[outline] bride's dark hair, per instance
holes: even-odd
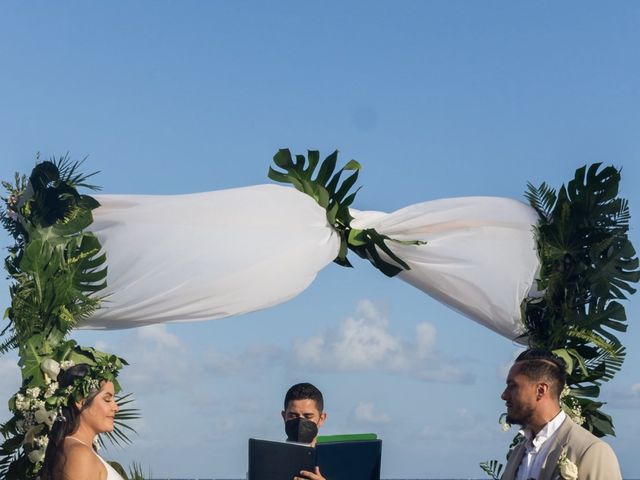
[[[61,478],[60,473],[65,461],[63,445],[65,437],[70,435],[78,429],[81,411],[89,407],[97,394],[97,391],[93,391],[90,395],[86,397],[81,409],[78,409],[73,394],[68,397],[66,406],[62,407],[52,427],[48,436],[49,440],[45,453],[45,458],[39,474],[39,480],[58,480]],[[60,388],[65,388],[73,384],[75,380],[83,378],[91,371],[87,364],[78,364],[60,372],[57,379]]]

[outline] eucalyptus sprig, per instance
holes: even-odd
[[[347,256],[349,249],[361,257],[368,260],[386,276],[395,276],[403,270],[409,270],[410,266],[391,251],[386,242],[390,241],[406,244],[424,244],[424,242],[399,241],[382,234],[373,229],[357,229],[350,226],[353,219],[349,210],[360,188],[350,192],[357,181],[361,165],[353,159],[336,171],[338,152],[336,150],[324,159],[316,172],[320,159],[319,151],[309,150],[306,156],[297,154],[294,160],[289,149],[280,149],[273,157],[274,165],[285,171],[279,171],[270,166],[268,176],[275,181],[291,184],[298,190],[314,198],[319,205],[325,208],[328,223],[334,227],[340,237],[340,250],[334,262],[342,266],[353,267]],[[341,175],[348,170],[354,172],[341,182]],[[382,257],[380,251],[387,255],[388,260]]]

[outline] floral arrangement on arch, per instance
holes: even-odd
[[[78,188],[97,189],[85,181],[91,176],[78,173],[79,163],[64,157],[38,163],[28,177],[16,174],[14,183],[2,182],[8,194],[0,211],[0,221],[15,240],[4,263],[10,279],[11,304],[5,314],[8,324],[0,332],[0,354],[17,349],[23,385],[9,401],[9,408],[13,416],[0,427],[4,440],[0,447],[0,477],[7,480],[35,479],[44,459],[50,429],[56,421],[62,421],[60,410],[70,398],[84,398],[104,381],[113,381],[116,391],[120,390],[116,377],[127,361],[116,356],[79,345],[66,337],[74,327],[98,308],[101,300],[98,292],[106,285],[106,257],[97,238],[85,230],[93,221],[91,211],[99,205],[91,196],[79,194]],[[107,436],[116,444],[128,441],[127,431],[134,430],[125,422],[138,417],[136,409],[124,408],[116,415],[116,428]],[[57,380],[60,371],[81,363],[89,366],[90,373],[67,387],[60,389]],[[120,405],[131,403],[129,395],[118,398]]]
[[[526,341],[530,347],[550,350],[567,364],[567,384],[561,395],[561,407],[572,420],[599,437],[615,434],[612,417],[601,410],[605,403],[597,401],[602,384],[612,379],[622,366],[627,352],[617,335],[627,330],[627,319],[624,306],[619,302],[637,291],[632,285],[640,280],[640,263],[628,234],[630,215],[627,200],[619,197],[620,171],[612,166],[602,168],[600,163],[577,169],[573,179],[556,190],[544,183],[537,187],[529,184],[526,197],[540,217],[535,229],[540,268],[536,283],[541,296],[525,299],[521,307]],[[494,460],[479,465],[490,478],[498,478],[503,465]],[[510,429],[503,413],[499,421],[504,432]],[[514,448],[522,436],[516,435],[509,448]]]

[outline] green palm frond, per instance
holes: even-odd
[[[503,467],[503,464],[495,460],[488,461],[482,462],[480,464],[481,469],[488,475],[490,479],[495,480],[500,480]]]
[[[109,440],[111,444],[121,447],[132,442],[129,435],[136,433],[136,430],[127,423],[133,420],[137,420],[141,418],[140,411],[138,408],[134,408],[130,406],[134,401],[132,394],[116,397],[116,402],[120,408],[115,416],[114,425],[114,430],[111,432],[107,432],[104,436]],[[99,441],[103,447],[105,446],[104,439],[100,436]]]
[[[152,478],[152,474],[150,470],[148,470],[147,475],[144,475],[142,465],[139,463],[134,462],[131,466],[129,472],[129,480],[147,480]]]
[[[626,331],[626,314],[620,300],[635,292],[633,284],[640,280],[640,262],[627,235],[630,216],[627,201],[618,197],[619,171],[611,166],[605,167],[596,164],[577,169],[573,179],[556,192],[544,183],[538,188],[529,185],[525,196],[541,217],[535,231],[540,263],[538,289],[544,292],[543,298],[528,299],[523,302],[523,320],[531,346],[552,350],[565,359],[568,367],[568,384],[582,412],[585,427],[597,434],[613,433],[610,417],[599,410],[602,404],[584,397],[595,397],[599,395],[601,383],[609,380],[620,370],[626,354],[617,334]]]
[[[77,161],[71,160],[68,153],[63,156],[57,158],[53,157],[50,161],[57,167],[60,173],[60,179],[75,188],[86,188],[95,191],[102,189],[99,186],[87,183],[88,179],[100,173],[97,171],[87,174],[83,174],[79,170],[88,157],[86,156],[81,160]]]
[[[281,170],[269,167],[268,177],[274,181],[291,184],[298,190],[314,198],[318,204],[326,210],[327,220],[335,229],[340,237],[341,243],[338,255],[334,262],[342,266],[351,267],[352,265],[347,256],[349,250],[366,259],[387,276],[395,276],[403,270],[408,270],[410,266],[391,251],[386,242],[397,241],[372,229],[359,230],[351,227],[352,218],[349,209],[359,189],[354,192],[350,192],[357,180],[361,166],[357,161],[351,160],[344,166],[336,171],[338,151],[334,151],[320,163],[320,155],[318,151],[310,150],[307,155],[296,155],[294,160],[289,149],[280,149],[273,157],[274,164]],[[347,171],[355,172],[340,183],[342,174]],[[425,242],[412,242],[402,241],[406,244],[421,244]]]
[[[543,183],[538,187],[533,186],[531,183],[528,183],[525,195],[530,204],[538,213],[541,217],[546,218],[550,215],[552,208],[556,201],[557,197],[555,190],[550,187],[545,183]]]

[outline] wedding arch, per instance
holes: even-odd
[[[501,197],[465,197],[423,202],[390,213],[354,210],[360,164],[352,160],[339,169],[337,151],[320,161],[319,151],[295,156],[285,149],[276,152],[268,177],[279,183],[184,195],[91,195],[80,192],[97,189],[80,170],[81,164],[66,157],[39,162],[28,177],[17,173],[13,182],[2,182],[7,191],[0,219],[14,240],[4,264],[10,280],[11,303],[0,338],[0,354],[17,349],[23,384],[8,402],[12,417],[0,427],[5,442],[0,446],[0,477],[8,479],[35,479],[43,458],[49,430],[68,392],[57,387],[56,373],[74,363],[86,363],[114,381],[126,361],[118,356],[82,346],[67,338],[73,328],[122,329],[157,323],[208,320],[239,315],[285,302],[308,287],[321,269],[331,262],[350,267],[349,254],[361,255],[385,275],[395,276],[508,339],[531,346],[551,349],[567,361],[569,378],[562,405],[573,418],[598,436],[613,434],[613,422],[597,400],[601,384],[612,378],[622,365],[626,350],[616,335],[626,330],[626,315],[620,300],[635,292],[631,285],[640,279],[638,259],[627,234],[630,219],[627,201],[618,197],[619,170],[598,164],[579,168],[569,182],[559,188],[529,185],[525,195],[529,204]],[[132,408],[121,409],[111,441],[128,442],[126,421],[136,415]]]

